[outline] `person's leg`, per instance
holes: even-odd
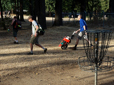
[[[84,36],[85,41],[86,40],[88,44],[88,46],[89,46],[93,48],[93,46],[90,40],[88,38],[86,33]]]
[[[45,48],[41,45],[40,44],[36,44],[34,45],[38,46],[44,50],[44,54],[45,53],[47,52],[47,48]]]
[[[17,34],[18,30],[13,30],[13,34],[15,41],[13,42],[17,44],[18,43]]]
[[[33,45],[34,44],[30,43],[30,49],[31,51],[27,54],[32,55],[33,55]]]
[[[33,35],[30,39],[30,52],[27,54],[32,55],[33,53],[33,46],[35,37]]]
[[[35,41],[37,42],[35,42],[36,44],[34,45],[38,46],[44,50],[44,54],[45,53],[47,52],[47,48],[44,48],[43,46],[39,44],[38,39],[40,37],[37,37]]]
[[[78,35],[78,37],[76,41],[76,43],[74,47],[71,49],[76,50],[77,48],[77,46],[79,42],[79,39],[81,39],[81,36]]]
[[[36,45],[43,49],[45,49],[42,45],[38,44],[34,44]]]
[[[89,41],[86,33],[84,36],[84,38],[88,43],[91,47],[92,46],[92,42],[91,44],[90,39]]]
[[[17,41],[18,43],[18,41],[17,37],[14,37],[16,43]]]
[[[79,39],[77,39],[75,46],[76,48],[79,42]]]
[[[85,39],[91,47],[92,46],[93,46],[91,42],[89,41],[91,40]]]
[[[16,41],[17,39],[17,37],[13,37],[15,38]]]
[[[84,39],[89,43],[90,45],[90,41],[88,39]]]
[[[71,49],[76,50],[77,48],[77,46],[79,42],[79,39],[77,37],[76,43],[74,47]]]
[[[34,44],[30,43],[30,48],[32,54],[33,52],[33,45]]]

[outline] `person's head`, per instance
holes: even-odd
[[[29,22],[32,22],[33,21],[32,16],[29,16],[28,19]]]
[[[78,14],[78,16],[79,21],[82,17],[81,13],[79,16]]]
[[[17,19],[17,16],[14,16],[14,19]]]

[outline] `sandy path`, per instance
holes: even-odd
[[[76,51],[73,51],[69,49],[65,50],[61,50],[58,46],[60,42],[64,36],[68,35],[70,36],[75,29],[76,31],[76,28],[72,27],[64,27],[66,26],[60,27],[56,27],[48,29],[46,31],[45,35],[40,37],[40,43],[44,46],[48,48],[48,52],[45,54],[44,55],[43,50],[35,46],[34,47],[34,55],[27,55],[27,54],[29,51],[29,42],[31,31],[30,26],[29,28],[28,23],[25,22],[22,30],[19,31],[18,36],[20,42],[21,43],[17,45],[13,44],[12,32],[10,32],[8,33],[4,31],[0,31],[1,32],[0,41],[0,80],[0,85],[93,85],[94,83],[94,73],[90,72],[83,71],[79,68],[78,63],[78,57],[85,56],[85,53],[83,48],[82,41],[81,40]],[[99,79],[98,84],[101,85],[114,85],[114,70],[112,70],[108,72],[103,72],[99,73]],[[114,56],[114,40],[113,40],[112,40],[110,45],[109,52],[106,54],[112,57],[114,57],[113,54]],[[69,47],[74,46],[75,40],[76,39],[73,39],[71,45],[70,43]],[[4,35],[4,33],[6,33],[8,34]],[[114,35],[113,38],[114,39]]]

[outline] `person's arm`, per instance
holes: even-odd
[[[38,30],[38,26],[36,26],[36,32]]]
[[[86,23],[83,19],[81,22],[81,24],[83,27],[84,31],[86,31]]]
[[[12,26],[15,20],[13,19],[11,24]]]
[[[86,26],[85,25],[83,26],[84,30],[86,30]]]
[[[34,26],[35,30],[35,35],[33,36],[37,36],[37,34],[38,26],[36,21],[33,21],[32,24]]]
[[[36,29],[35,36],[37,36],[38,25],[37,24]]]
[[[12,26],[15,20],[13,19],[11,24],[9,25],[8,30],[10,29],[10,26]]]
[[[81,30],[79,28],[77,31],[74,32],[77,33]]]
[[[85,34],[87,34],[86,30],[86,26],[85,25],[83,26]]]

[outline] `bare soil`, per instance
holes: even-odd
[[[44,54],[42,49],[34,45],[34,55],[27,55],[27,54],[30,50],[29,45],[29,41],[31,33],[31,29],[28,22],[23,22],[23,26],[22,30],[19,30],[18,35],[19,44],[13,44],[12,30],[9,31],[11,32],[8,32],[4,30],[0,30],[0,85],[94,85],[94,72],[89,71],[85,71],[81,70],[78,64],[78,58],[86,55],[83,47],[82,39],[80,42],[78,46],[76,51],[70,50],[72,49],[63,50],[59,47],[58,46],[60,42],[63,38],[65,36],[71,36],[71,35],[73,31],[78,29],[79,26],[73,27],[66,26],[52,27],[47,29],[45,35],[40,37],[39,40],[39,41],[44,47],[48,48],[48,50],[46,54]],[[114,71],[113,69],[110,71],[102,72],[98,72],[98,85],[114,85]],[[114,57],[114,34],[111,41],[111,42],[109,46],[109,49],[107,53],[107,56]],[[75,43],[76,37],[75,35],[75,37],[69,45],[68,47],[73,47]],[[91,29],[97,29],[95,28],[91,27],[93,28]]]

